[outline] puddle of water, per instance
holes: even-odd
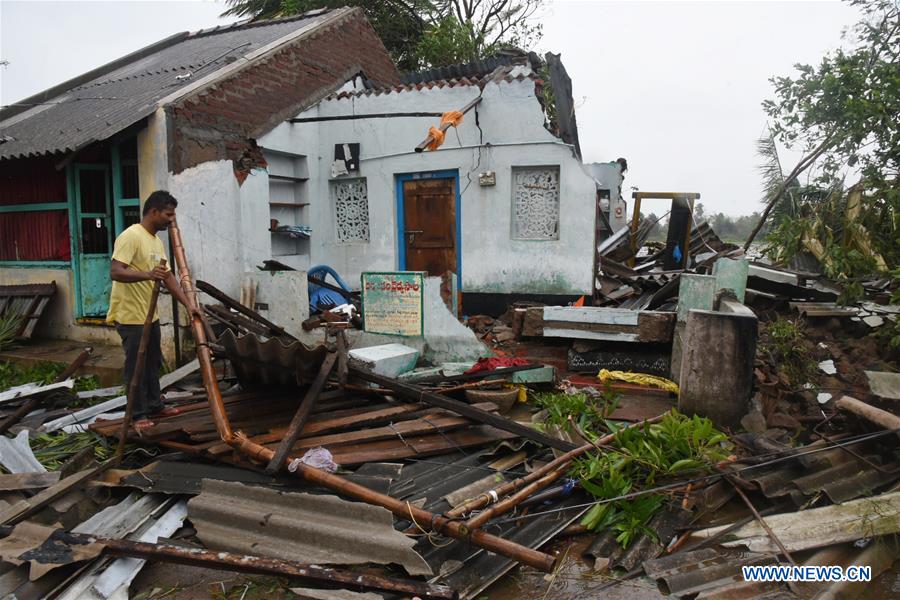
[[[593,538],[591,534],[553,543],[543,550],[551,553],[558,552],[564,555],[555,574],[546,574],[527,567],[517,567],[477,597],[492,600],[578,600],[591,597],[600,597],[610,600],[658,600],[666,597],[659,592],[655,582],[644,577],[631,580],[603,589],[611,580],[609,575],[592,572],[592,562],[581,557]]]

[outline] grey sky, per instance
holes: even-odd
[[[746,214],[758,208],[760,186],[754,146],[767,121],[759,103],[771,94],[770,75],[790,73],[794,62],[816,62],[825,51],[839,46],[841,30],[856,21],[856,11],[840,2],[590,2],[552,2],[543,15],[544,37],[540,48],[560,52],[574,83],[581,144],[586,161],[609,161],[623,155],[630,163],[625,186],[636,186],[645,191],[699,191],[708,213]],[[174,33],[231,22],[217,18],[225,3],[210,0],[85,2],[79,1],[0,0],[0,58],[10,63],[0,69],[0,103],[7,105]],[[795,158],[786,153],[783,158],[788,170]]]

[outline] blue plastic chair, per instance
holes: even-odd
[[[309,281],[308,290],[310,306],[310,315],[322,311],[344,304],[348,302],[348,298],[340,293],[315,284]],[[336,271],[327,265],[319,265],[313,267],[308,270],[308,276],[322,282],[326,282],[326,278],[329,274],[335,282],[337,286],[349,293],[351,289]]]

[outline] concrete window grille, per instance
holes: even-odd
[[[369,243],[369,216],[366,178],[334,182],[333,186],[334,194],[335,218],[337,226],[337,238],[339,243]]]
[[[513,167],[513,199],[512,238],[522,240],[559,240],[559,167]]]

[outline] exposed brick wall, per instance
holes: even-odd
[[[380,39],[365,18],[361,9],[356,9],[341,20],[300,39],[274,54],[191,96],[167,107],[170,120],[170,169],[177,173],[206,161],[228,159],[234,162],[236,175],[241,182],[253,167],[266,165],[255,140],[298,112],[301,108],[313,104],[360,71],[379,86],[399,83],[399,75]]]

